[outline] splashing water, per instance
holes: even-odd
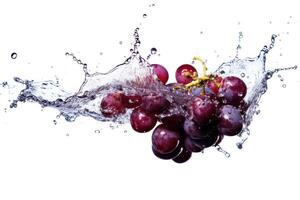
[[[43,107],[52,107],[59,110],[60,114],[68,121],[72,122],[79,116],[88,116],[100,121],[112,121],[118,123],[127,123],[129,118],[130,110],[120,116],[113,118],[107,118],[101,113],[99,105],[104,95],[110,92],[117,91],[121,91],[127,94],[143,94],[153,92],[163,94],[171,103],[171,109],[157,117],[165,116],[175,112],[186,115],[183,109],[183,105],[190,100],[192,96],[175,91],[157,81],[147,60],[142,57],[139,52],[140,41],[138,32],[138,27],[134,33],[135,43],[130,56],[122,63],[114,67],[106,73],[97,72],[90,74],[87,69],[87,64],[78,59],[71,53],[66,53],[66,56],[71,56],[75,62],[81,65],[85,75],[84,80],[79,89],[74,95],[63,90],[57,82],[51,81],[40,81],[42,82],[23,80],[20,78],[14,78],[15,81],[26,86],[19,94],[16,100],[11,103],[10,108],[17,107],[18,102],[37,102]],[[247,93],[245,100],[248,105],[248,109],[244,117],[244,124],[243,129],[239,135],[241,140],[236,144],[240,150],[243,144],[247,139],[250,134],[249,127],[253,117],[257,110],[261,97],[267,90],[267,83],[268,79],[272,78],[273,74],[283,70],[297,69],[297,66],[290,68],[280,68],[270,71],[265,69],[266,56],[273,47],[277,36],[273,35],[269,46],[264,46],[257,57],[241,59],[237,57],[240,49],[240,43],[237,49],[236,57],[231,61],[223,63],[214,73],[223,76],[236,76],[242,79],[247,85]],[[224,153],[227,157],[231,156],[219,146],[217,150]],[[157,50],[152,47],[153,55]],[[242,32],[239,39],[242,40]]]

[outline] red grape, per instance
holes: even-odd
[[[186,73],[190,73],[191,75],[196,74],[197,74],[197,70],[192,66],[188,64],[184,64],[177,68],[175,76],[176,76],[176,81],[179,83],[183,84],[187,84],[191,82],[193,80],[192,77],[186,75]]]
[[[204,133],[203,132],[203,128],[199,127],[193,120],[186,119],[184,122],[183,128],[185,132],[191,139],[195,139],[200,138],[202,137]]]
[[[113,117],[125,112],[125,107],[123,103],[124,94],[119,92],[114,92],[116,93],[109,93],[104,97],[103,98],[100,104],[100,109],[103,115],[107,117]]]
[[[178,147],[173,151],[169,153],[164,154],[160,153],[157,150],[156,151],[152,145],[152,150],[155,156],[156,156],[161,159],[165,159],[166,160],[174,158],[179,154],[181,150],[181,146],[179,144]]]
[[[232,76],[227,76],[229,77],[226,77],[222,80],[220,89],[219,90],[220,97],[222,98],[224,104],[228,104],[236,106],[238,106],[245,96],[247,92],[247,87],[246,85],[240,78]]]
[[[149,95],[146,95],[142,97],[142,101],[141,108],[143,108],[145,111],[154,113],[158,113],[160,112],[168,106],[169,106],[170,103],[169,102],[163,95],[159,95],[154,93],[150,93]]]
[[[153,64],[151,65],[153,68],[154,72],[157,76],[160,81],[164,84],[166,84],[168,80],[169,76],[168,71],[167,72],[166,68],[159,64]]]
[[[178,131],[171,129],[165,125],[164,124],[160,124],[162,125],[157,126],[154,131],[152,135],[152,143],[154,150],[155,150],[159,153],[163,154],[167,154],[173,152],[178,146],[180,142],[180,134]]]
[[[243,126],[243,122],[242,117],[240,111],[236,108],[230,105],[225,105],[220,108],[218,118],[218,129],[220,133],[228,136],[232,136],[237,135],[241,131]]]
[[[210,147],[211,146],[215,144],[218,140],[219,134],[215,127],[210,127],[212,128],[207,128],[206,131],[205,135],[202,135],[202,137],[198,139],[193,140],[195,144],[204,148]]]
[[[188,108],[190,109],[189,112],[190,113],[193,120],[200,126],[209,124],[214,118],[215,117],[216,107],[215,103],[212,101],[210,97],[206,95],[202,95],[202,96],[194,98],[190,107]]]
[[[125,107],[128,108],[134,108],[139,106],[142,102],[142,97],[139,95],[125,95],[123,99]]]
[[[179,163],[183,163],[187,161],[191,158],[192,154],[193,153],[183,148],[179,154],[174,158],[173,159],[174,162]]]
[[[143,133],[143,132],[147,132],[153,129],[155,126],[157,122],[157,120],[154,114],[150,113],[147,112],[139,108],[137,108],[133,110],[130,117],[130,122],[132,127],[135,131]]]
[[[201,152],[204,148],[196,143],[195,141],[190,138],[191,137],[186,136],[184,139],[184,141],[183,145],[185,149],[191,152]]]

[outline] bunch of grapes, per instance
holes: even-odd
[[[152,150],[155,156],[162,159],[171,159],[177,163],[181,163],[185,162],[191,158],[192,153],[202,152],[206,148],[219,145],[224,136],[234,136],[240,133],[243,127],[243,121],[244,115],[247,109],[247,103],[243,100],[247,92],[247,88],[245,83],[240,78],[232,76],[223,77],[213,74],[206,75],[207,68],[202,61],[203,66],[203,75],[198,78],[198,72],[192,65],[186,64],[179,66],[175,75],[177,83],[170,83],[166,85],[169,77],[168,71],[162,65],[156,64],[151,65],[154,74],[158,81],[165,87],[170,88],[176,94],[187,96],[184,103],[177,100],[171,102],[163,93],[155,92],[150,92],[146,94],[125,94],[121,91],[107,94],[102,100],[100,105],[100,109],[103,115],[107,117],[115,117],[126,112],[126,109],[132,109],[130,117],[130,122],[133,129],[137,132],[143,133],[148,132],[154,129],[152,135]]]

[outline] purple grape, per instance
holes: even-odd
[[[124,95],[124,104],[126,108],[135,108],[139,106],[140,106],[140,105],[142,101],[142,97],[139,95]]]
[[[167,72],[166,68],[159,64],[152,64],[151,67],[152,65],[153,69],[154,72],[157,76],[160,81],[164,84],[166,84],[168,80],[169,76],[168,71]]]
[[[183,125],[185,118],[182,113],[178,106],[170,105],[168,109],[164,111],[160,114],[158,116],[159,120],[168,127],[175,129],[179,129],[183,127]]]
[[[193,80],[192,77],[188,76],[187,76],[184,74],[188,72],[192,75],[193,74],[197,74],[197,70],[192,66],[188,64],[184,64],[177,68],[175,76],[176,77],[176,81],[179,83],[183,84],[187,84],[191,82]]]
[[[232,136],[237,135],[241,131],[243,126],[243,122],[242,117],[240,111],[236,108],[230,105],[225,105],[220,108],[218,118],[218,129],[220,133],[228,136]]]
[[[187,161],[191,158],[192,154],[193,153],[189,151],[183,148],[182,148],[181,152],[174,158],[173,159],[174,162],[179,163],[183,163]]]
[[[193,120],[186,119],[184,122],[183,127],[184,130],[187,135],[192,139],[197,139],[201,138],[204,134],[204,132],[203,128],[199,127]]]
[[[169,153],[163,154],[159,152],[152,146],[152,150],[155,156],[159,157],[158,158],[167,160],[170,159],[177,157],[177,156],[180,152],[181,151],[181,147],[179,144],[177,148],[176,146],[176,149]]]
[[[147,112],[139,108],[137,108],[133,110],[130,117],[130,122],[133,129],[138,132],[142,133],[147,132],[153,129],[155,126],[157,122],[157,119],[154,114],[150,113]]]
[[[180,144],[180,132],[176,130],[170,129],[170,128],[163,124],[162,124],[158,126],[157,126],[153,132],[152,137],[152,143],[154,150],[161,154],[167,154],[173,152]]]
[[[185,117],[180,114],[175,114],[177,113],[173,114],[172,114],[161,118],[161,122],[167,126],[174,129],[180,128],[184,125],[183,124]]]
[[[146,111],[149,112],[154,113],[158,113],[165,109],[165,108],[169,106],[170,103],[169,102],[163,95],[159,95],[154,93],[151,93],[147,95],[142,97],[142,101],[141,108]]]
[[[190,109],[189,112],[191,116],[191,117],[198,125],[203,126],[207,125],[213,121],[215,117],[216,108],[216,104],[212,101],[210,97],[206,95],[205,95],[198,97],[194,98],[189,109]]]
[[[186,136],[184,139],[183,145],[185,149],[191,152],[201,152],[204,148],[196,143],[195,141],[190,138],[191,137]]]
[[[114,92],[116,93],[109,93],[104,97],[103,98],[100,104],[100,110],[102,114],[106,117],[114,117],[120,114],[125,113],[125,107],[123,103],[124,94],[119,92]]]
[[[245,96],[247,92],[247,87],[245,83],[240,78],[232,76],[228,76],[222,80],[220,89],[219,90],[219,94],[224,104],[228,104],[236,106],[238,106]]]
[[[206,131],[205,136],[204,134],[201,138],[195,139],[193,140],[195,144],[204,148],[205,148],[209,147],[213,145],[218,141],[219,135],[219,134],[216,128],[214,127],[210,127],[212,128],[207,128]]]
[[[217,139],[214,145],[216,146],[220,144],[222,141],[224,137],[224,135],[223,134],[219,134]]]

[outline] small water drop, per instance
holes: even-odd
[[[282,78],[280,78],[280,81],[284,81],[284,79]]]
[[[17,53],[13,52],[11,55],[11,57],[12,59],[16,59],[17,57]]]
[[[95,130],[94,132],[98,134],[99,132],[100,134],[100,130]]]
[[[286,88],[286,84],[284,84],[283,83],[282,88]]]
[[[53,120],[54,125],[57,125],[57,121],[55,120]]]
[[[238,149],[242,149],[243,148],[243,144],[239,142],[237,143],[236,144],[236,145]]]
[[[152,48],[151,49],[151,54],[154,55],[157,53],[157,49],[154,47]]]
[[[257,110],[256,113],[256,115],[259,115],[260,114],[260,110]]]
[[[147,14],[143,14],[143,18],[147,18]]]
[[[241,73],[241,77],[244,78],[245,77],[245,73]]]

